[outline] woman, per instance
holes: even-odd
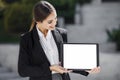
[[[36,3],[33,10],[33,22],[29,32],[26,33],[21,36],[20,45],[19,55],[18,66],[18,71],[20,75],[21,76],[26,77],[30,77],[30,80],[68,80],[69,78],[69,77],[68,73],[72,71],[63,68],[60,64],[61,58],[60,53],[61,55],[61,43],[63,43],[63,41],[67,41],[66,32],[65,30],[61,29],[55,28],[55,26],[57,22],[57,16],[55,8],[49,3],[45,1],[41,1],[37,3]],[[99,70],[99,68],[95,68],[90,71],[79,71],[79,73],[87,76],[88,74],[92,72],[92,73],[100,71]]]

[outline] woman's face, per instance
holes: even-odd
[[[42,21],[44,22],[40,22],[40,26],[42,29],[49,30],[54,30],[57,22],[57,16],[56,11],[54,11],[44,20]],[[39,24],[38,23],[38,25],[39,25]]]

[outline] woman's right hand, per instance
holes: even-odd
[[[50,70],[53,71],[63,74],[64,73],[68,73],[72,71],[70,70],[68,70],[58,65],[52,65],[51,67],[50,65]]]

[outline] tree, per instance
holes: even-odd
[[[18,33],[24,32],[28,31],[29,26],[30,26],[32,19],[32,5],[28,4],[27,6],[23,4],[15,3],[14,4],[8,7],[4,14],[5,16],[4,22],[5,24],[5,28],[7,32]]]

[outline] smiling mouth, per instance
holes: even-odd
[[[50,28],[55,28],[51,26]]]

